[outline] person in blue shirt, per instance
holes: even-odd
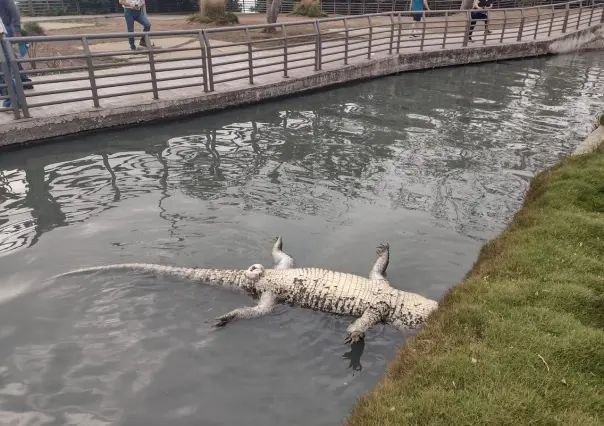
[[[430,10],[428,5],[427,0],[411,0],[410,5],[410,12],[421,12],[419,13],[413,13],[412,16],[413,20],[412,24],[411,35],[413,37],[417,37],[416,30],[416,24],[421,21],[422,15],[421,11],[426,10]]]
[[[0,17],[6,29],[6,37],[21,37],[21,24],[19,11],[14,0],[0,0]],[[20,73],[20,78],[23,84],[25,90],[34,88],[32,81],[26,73]],[[20,55],[26,54],[25,43],[20,43]],[[24,71],[21,63],[18,63],[18,68],[20,72]]]

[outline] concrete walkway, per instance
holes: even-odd
[[[32,118],[16,120],[10,112],[0,112],[0,146],[106,127],[217,109],[234,105],[267,99],[352,80],[388,74],[408,70],[538,55],[549,53],[551,43],[564,37],[572,45],[566,49],[575,49],[577,45],[602,36],[601,8],[592,15],[592,26],[588,28],[587,22],[577,25],[578,11],[571,14],[566,35],[557,29],[548,37],[549,22],[541,22],[535,38],[536,22],[525,25],[522,34],[522,42],[517,42],[518,28],[506,28],[503,41],[501,30],[494,30],[486,36],[480,23],[474,31],[474,41],[463,48],[463,32],[449,33],[445,41],[442,31],[427,34],[420,52],[420,38],[403,34],[400,40],[400,55],[396,55],[398,41],[395,33],[392,56],[388,51],[390,44],[390,27],[374,30],[371,59],[366,56],[370,46],[369,29],[350,30],[350,40],[355,37],[354,51],[348,55],[363,53],[344,64],[343,40],[322,42],[322,71],[314,71],[314,51],[308,52],[309,45],[288,48],[288,78],[283,77],[283,48],[267,51],[253,51],[252,62],[255,73],[275,72],[267,75],[255,76],[253,86],[249,81],[247,46],[235,46],[229,43],[212,41],[214,92],[203,92],[201,59],[183,59],[200,53],[176,52],[156,55],[156,59],[170,57],[171,61],[156,64],[160,100],[153,100],[151,92],[119,96],[126,91],[151,90],[149,65],[127,65],[117,69],[95,70],[96,84],[102,86],[99,90],[101,109],[94,108],[93,101],[77,101],[66,103],[57,103],[91,96],[89,80],[53,84],[53,79],[77,76],[89,76],[87,72],[43,76],[48,84],[36,85],[35,89],[26,92]],[[561,26],[564,15],[562,11],[554,24],[554,28]],[[198,67],[186,71],[165,69],[186,66]],[[102,77],[116,72],[133,74],[119,77]],[[52,93],[67,87],[76,91],[60,94]],[[185,84],[197,84],[197,87],[173,88]],[[188,46],[195,48],[200,43],[193,39]],[[388,30],[387,35],[381,34],[377,40],[377,31]]]

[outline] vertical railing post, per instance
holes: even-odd
[[[569,13],[569,3],[567,3],[566,6],[565,14],[562,28],[561,32],[564,33],[566,33],[567,25],[568,25]]]
[[[524,13],[524,9],[520,9],[521,15],[521,17],[518,31],[517,40],[518,42],[522,40],[522,36],[524,28],[525,18]]]
[[[145,33],[144,37],[145,39],[145,43],[147,47],[151,76],[151,80],[153,93],[153,99],[159,99],[159,95],[157,83],[157,79],[153,49],[149,35]]]
[[[318,71],[322,69],[322,43],[320,25],[318,20],[314,20],[314,25],[316,34],[315,57],[315,70]]]
[[[390,38],[389,45],[389,49],[388,54],[391,55],[392,55],[393,51],[394,39],[394,17],[392,11],[390,15],[391,25]]]
[[[591,27],[592,23],[595,6],[595,1],[593,0],[591,1],[590,10],[590,16],[589,18],[588,27]]]
[[[537,8],[537,18],[535,30],[533,39],[536,40],[538,33],[538,31],[540,23],[540,10],[541,9]]]
[[[202,30],[204,42],[206,49],[207,54],[206,59],[207,64],[208,84],[209,91],[212,92],[214,91],[213,66],[212,61],[212,54],[210,41],[208,36],[206,32]]]
[[[247,43],[248,57],[249,84],[254,84],[253,56],[252,43],[251,37],[249,33],[249,30],[246,26],[245,30],[245,34]]]
[[[448,32],[448,21],[449,11],[446,11],[445,14],[445,25],[442,44],[442,49],[445,49]]]
[[[82,41],[83,49],[86,57],[87,67],[92,95],[95,108],[100,108],[98,93],[95,76],[93,62],[91,55],[87,38],[85,36],[81,39]]]
[[[466,21],[466,25],[465,32],[462,44],[463,47],[467,47],[469,39],[469,35],[471,19],[470,11],[466,9],[465,13]]]
[[[349,32],[348,21],[346,17],[344,17],[345,40],[344,64],[346,65],[348,64],[349,46]]]
[[[13,99],[16,98],[17,102],[11,101],[11,105],[13,105],[13,111],[17,110],[17,114],[20,106],[25,118],[30,118],[30,117],[21,79],[21,75],[18,68],[18,64],[10,41],[4,38],[5,47],[9,56],[6,60],[10,66],[10,72],[14,78],[14,84],[13,88],[17,90],[14,94]],[[12,82],[9,75],[9,80],[6,84],[10,87]]]
[[[422,31],[420,43],[420,51],[423,51],[424,49],[425,40],[426,32],[426,20],[425,11],[422,11]]]
[[[500,40],[500,44],[503,44],[504,37],[507,25],[507,19],[508,21],[507,15],[507,11],[504,9],[503,8],[504,16],[503,27],[501,33]]]
[[[399,11],[398,16],[398,26],[397,45],[397,54],[401,53],[400,52],[400,48],[402,33],[402,29],[401,14]]]
[[[284,78],[288,78],[288,43],[286,27],[283,23],[282,26],[282,30],[284,45],[284,59],[283,63],[284,67]]]
[[[550,22],[548,32],[548,37],[552,36],[551,35],[555,18],[555,9],[553,4],[552,2],[552,6],[550,18]]]
[[[198,34],[199,38],[201,52],[202,68],[202,76],[203,82],[204,92],[208,92],[208,84],[207,59],[205,42],[203,34],[203,30],[200,30]]]
[[[576,28],[574,29],[578,30],[579,27],[583,9],[583,0],[581,0],[579,4],[579,12],[577,20]]]
[[[14,119],[20,119],[21,117],[19,103],[17,99],[16,89],[13,83],[13,78],[12,73],[9,66],[8,59],[4,55],[3,49],[1,45],[0,47],[0,74],[3,78],[4,83],[6,86],[9,101],[10,101],[13,111]],[[4,98],[0,101],[4,103]],[[0,43],[4,42],[0,39]]]
[[[368,59],[372,58],[371,57],[371,51],[373,35],[373,29],[372,25],[371,18],[369,15],[367,18],[368,19],[369,33],[368,51],[367,54]]]
[[[604,25],[604,4],[603,2],[602,7],[601,14],[600,23],[603,23]]]

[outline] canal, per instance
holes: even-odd
[[[520,206],[531,177],[568,154],[592,130],[595,113],[602,112],[604,52],[596,52],[402,74],[294,98],[199,117],[98,133],[0,153],[0,418],[4,424],[185,425],[337,425],[360,396],[376,384],[407,334],[382,326],[375,327],[362,345],[347,346],[342,342],[350,319],[284,306],[265,318],[235,322],[220,330],[212,330],[211,319],[232,309],[253,303],[249,296],[169,278],[120,273],[82,275],[49,281],[50,276],[75,268],[121,262],[148,262],[217,268],[245,268],[254,263],[271,264],[271,238],[279,234],[299,266],[317,266],[366,276],[374,260],[376,245],[388,241],[392,249],[388,277],[393,286],[437,299],[468,272],[482,244],[502,231]]]

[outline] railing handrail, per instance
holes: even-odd
[[[30,117],[29,109],[76,102],[93,102],[95,108],[101,108],[101,100],[121,96],[152,93],[154,99],[159,99],[159,93],[166,90],[202,87],[204,92],[213,92],[216,84],[245,80],[257,85],[256,77],[278,73],[287,79],[294,70],[306,68],[316,72],[335,62],[347,65],[353,60],[398,54],[411,48],[419,51],[466,47],[473,42],[498,45],[536,40],[539,36],[549,38],[553,32],[560,34],[604,24],[604,0],[573,0],[569,2],[518,8],[489,9],[488,27],[494,26],[502,32],[488,38],[486,21],[484,35],[471,39],[476,22],[472,9],[441,11],[396,11],[305,20],[272,24],[241,25],[218,28],[164,31],[15,37],[2,39],[8,58],[0,51],[0,74],[7,83],[0,86],[8,94],[0,95],[0,101],[10,100],[11,108],[0,106],[0,111],[12,111],[15,119]],[[124,39],[144,37],[147,46],[153,46],[152,41],[171,36],[191,36],[190,40],[172,47],[132,51],[118,47],[113,51],[91,52],[91,40]],[[82,52],[68,55],[19,57],[13,52],[13,46],[22,43],[48,43],[78,40]],[[52,89],[44,91],[36,90],[25,94],[22,79],[12,77],[28,73],[44,76],[34,84]],[[426,17],[439,15],[428,21],[422,19],[414,38],[402,32],[412,22],[403,19],[418,14]],[[251,36],[251,30],[281,28],[281,37],[255,40]],[[215,35],[227,32],[238,32],[246,37],[222,44]],[[161,55],[176,52],[193,52],[191,56],[174,55],[166,57]],[[134,56],[131,61],[111,61],[122,56]],[[21,64],[30,64],[31,71],[20,71]],[[292,29],[301,26],[305,28],[296,33]],[[74,96],[79,92],[86,92],[86,96]],[[165,87],[166,82],[178,84]],[[340,24],[325,28],[335,22]],[[104,63],[98,59],[110,59]]]
[[[233,31],[234,28],[243,30],[247,29],[250,30],[270,28],[280,28],[285,25],[287,27],[291,26],[314,25],[316,21],[320,23],[327,22],[335,22],[340,21],[345,18],[356,19],[361,19],[375,17],[398,15],[405,16],[409,16],[419,13],[412,11],[390,11],[385,12],[357,15],[309,19],[290,22],[268,24],[238,25],[230,27],[207,28],[195,30],[156,31],[142,32],[130,32],[98,33],[71,35],[41,36],[34,36],[8,37],[5,39],[15,42],[61,41],[79,40],[83,37],[89,40],[113,38],[136,37],[140,37],[146,35],[159,36],[195,35],[200,31],[211,33],[226,32]],[[566,6],[575,5],[580,5],[588,3],[600,3],[604,4],[604,0],[573,0],[568,2],[517,8],[490,9],[489,12],[505,10],[507,12],[532,10],[541,9],[551,9],[557,7],[561,9]],[[427,16],[444,14],[442,10],[425,10],[421,12]],[[476,9],[460,9],[447,11],[450,15],[454,13],[466,14]]]

